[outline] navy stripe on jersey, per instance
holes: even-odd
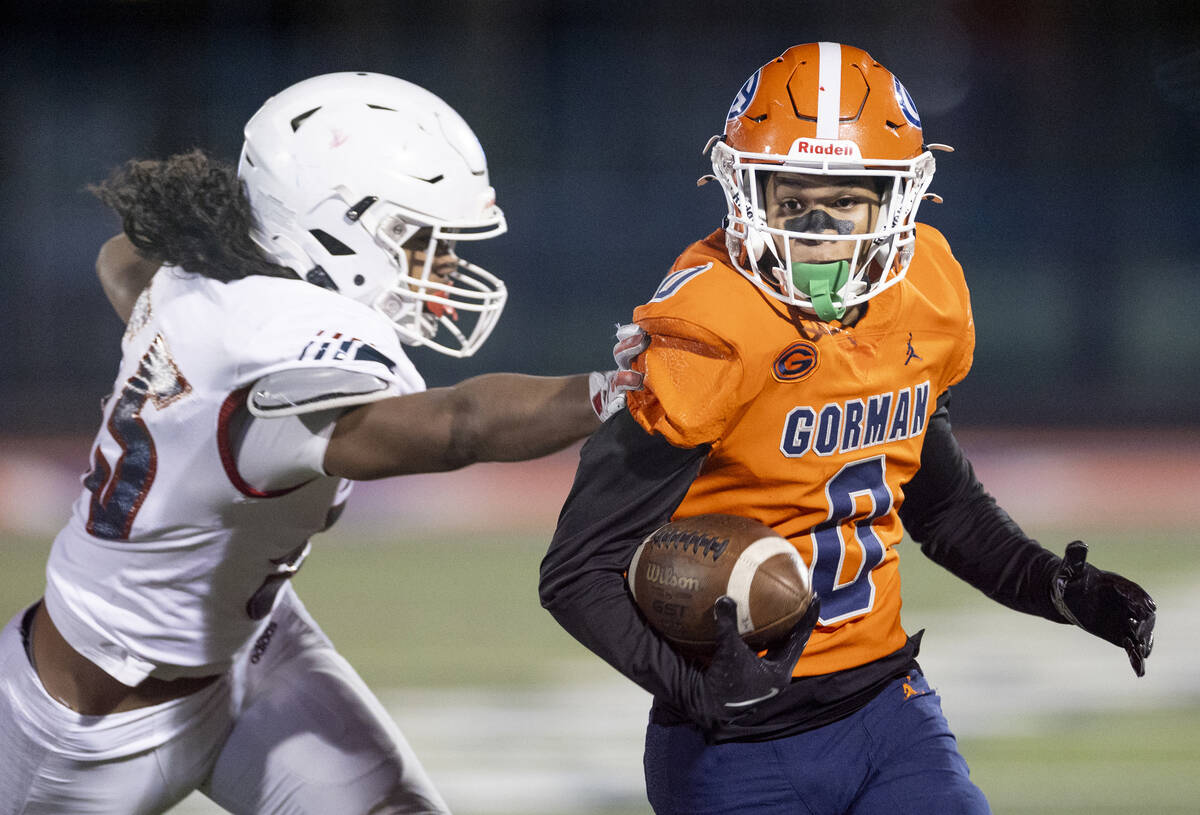
[[[675,294],[683,285],[705,271],[712,267],[712,262],[674,272],[665,277],[649,302],[660,302]]]

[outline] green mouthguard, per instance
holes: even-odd
[[[845,260],[831,262],[817,263],[792,262],[791,267],[793,284],[796,290],[808,295],[818,318],[827,321],[841,318],[846,310],[836,295],[847,282],[849,274],[849,262]]]

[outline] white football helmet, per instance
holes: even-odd
[[[450,275],[434,273],[436,255],[453,249],[455,242],[489,238],[506,232],[506,223],[489,182],[485,154],[468,124],[437,95],[406,81],[382,74],[345,72],[318,76],[299,82],[269,99],[248,122],[238,170],[258,222],[253,238],[273,259],[309,281],[370,305],[391,319],[402,343],[425,346],[457,358],[472,355],[492,332],[508,296],[503,282],[482,268],[456,258]],[[411,268],[402,246],[406,248],[425,252],[423,267]]]
[[[727,199],[726,238],[731,260],[738,270],[771,296],[828,320],[840,319],[849,307],[872,298],[903,279],[912,257],[917,209],[934,175],[935,161],[929,150],[950,148],[924,143],[921,123],[911,97],[896,77],[861,49],[822,41],[793,47],[755,72],[742,86],[728,113],[724,133],[709,142],[714,173]],[[873,177],[882,195],[877,216],[867,232],[831,234],[827,229],[781,228],[768,226],[763,198],[771,174],[824,178]],[[813,263],[792,260],[792,241],[844,242],[851,245],[849,260]]]

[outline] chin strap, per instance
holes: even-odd
[[[846,308],[840,301],[838,294],[846,284],[849,276],[849,260],[819,263],[809,263],[795,262],[791,263],[792,283],[796,290],[808,296],[818,317],[825,321],[839,319],[845,315]]]

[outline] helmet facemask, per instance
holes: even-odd
[[[843,318],[848,309],[875,296],[902,279],[913,251],[915,218],[919,203],[933,176],[934,159],[927,151],[910,160],[865,163],[803,160],[771,154],[742,153],[719,141],[715,141],[712,148],[713,171],[725,194],[728,207],[726,229],[728,249],[735,268],[770,295],[827,321]],[[849,223],[819,207],[771,227],[767,215],[767,191],[773,177],[784,183],[789,176],[810,184],[837,186],[866,178],[879,193],[879,200],[865,229],[850,229]],[[793,258],[798,252],[794,240],[847,245],[844,251],[826,249],[823,253],[838,260],[810,260]]]
[[[502,281],[484,269],[457,256],[455,250],[457,242],[485,239],[497,234],[496,227],[470,228],[415,223],[394,212],[383,216],[372,230],[378,245],[387,252],[396,268],[395,280],[375,295],[370,305],[391,319],[398,335],[404,344],[425,346],[454,357],[469,357],[482,345],[494,329],[507,298],[507,291]],[[419,261],[415,267],[409,261],[409,251]]]

